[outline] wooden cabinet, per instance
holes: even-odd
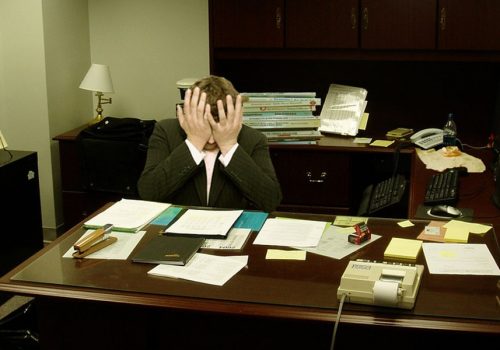
[[[283,211],[320,213],[342,215],[356,215],[365,189],[369,185],[377,183],[390,177],[395,172],[403,175],[406,179],[410,180],[414,152],[409,149],[401,150],[397,162],[395,160],[395,148],[386,149],[366,146],[352,143],[352,139],[339,136],[326,136],[319,141],[318,145],[289,145],[279,144],[270,146],[271,157],[282,189],[283,198],[278,210]],[[376,214],[383,217],[407,217],[409,208],[408,196],[404,201]]]
[[[439,38],[438,45],[439,49],[448,50],[500,50],[500,1],[496,0],[439,0]]]
[[[361,48],[366,49],[434,49],[436,45],[436,0],[361,0],[360,27]]]
[[[211,3],[211,31],[213,46],[219,48],[278,48],[283,47],[284,31],[284,21],[283,17],[284,5],[284,0],[263,0],[245,1],[223,0],[213,0]]]
[[[285,17],[286,39],[285,47],[290,48],[348,48],[350,49],[358,47],[358,26],[359,22],[358,5],[358,0],[311,0],[307,1],[299,0],[287,0]]]
[[[212,0],[210,5],[212,45],[214,49],[242,48],[265,49],[342,49],[361,50],[362,54],[369,50],[421,50],[429,54],[436,53],[440,50],[471,50],[476,51],[487,50],[500,51],[500,1],[496,0],[308,0],[277,0],[263,1]]]

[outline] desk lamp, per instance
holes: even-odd
[[[83,80],[80,85],[79,88],[86,90],[95,91],[98,101],[96,110],[97,114],[90,123],[91,124],[97,123],[103,119],[102,114],[103,110],[102,108],[102,104],[112,104],[112,98],[102,98],[104,92],[114,92],[110,73],[108,65],[96,64],[92,64]]]

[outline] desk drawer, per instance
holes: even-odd
[[[316,150],[294,150],[276,149],[271,151],[272,160],[280,183],[283,194],[282,206],[292,206],[296,205],[300,206],[321,207],[339,207],[348,208],[350,199],[349,193],[350,185],[350,158],[346,153],[338,152],[320,152]]]

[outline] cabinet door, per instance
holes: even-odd
[[[347,213],[350,208],[350,193],[351,185],[350,158],[349,154],[341,152],[323,152],[312,149],[289,149],[271,149],[271,155],[274,167],[281,186],[283,197],[280,210],[284,210],[335,213]]]
[[[287,0],[286,5],[286,47],[295,48],[358,48],[358,0]]]
[[[212,0],[211,5],[211,10],[213,43],[215,48],[279,48],[283,47],[284,27],[284,0],[257,0],[251,1],[229,0]]]
[[[361,0],[361,47],[367,49],[434,49],[436,46],[436,12],[437,0]]]
[[[439,0],[439,49],[462,50],[500,50],[500,0]]]

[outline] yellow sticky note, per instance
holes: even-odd
[[[394,143],[394,141],[392,140],[375,140],[369,145],[372,146],[387,147]]]
[[[410,227],[415,225],[409,220],[405,220],[405,221],[398,222],[398,225],[401,227]]]
[[[387,247],[384,253],[384,257],[389,258],[416,259],[421,249],[422,241],[413,239],[406,239],[393,237]]]
[[[356,224],[365,223],[367,223],[368,219],[369,218],[364,217],[360,217],[344,216],[340,215],[336,216],[334,221],[333,224],[339,226],[352,226]]]
[[[300,250],[284,250],[272,249],[268,249],[266,255],[266,259],[270,259],[291,260],[305,260],[306,258],[306,251]]]
[[[360,120],[360,122],[358,128],[360,130],[366,130],[366,128],[368,121],[369,117],[369,113],[364,112]]]
[[[458,227],[449,227],[451,228],[447,228],[444,237],[445,242],[467,243],[468,241],[469,231],[465,229]]]

